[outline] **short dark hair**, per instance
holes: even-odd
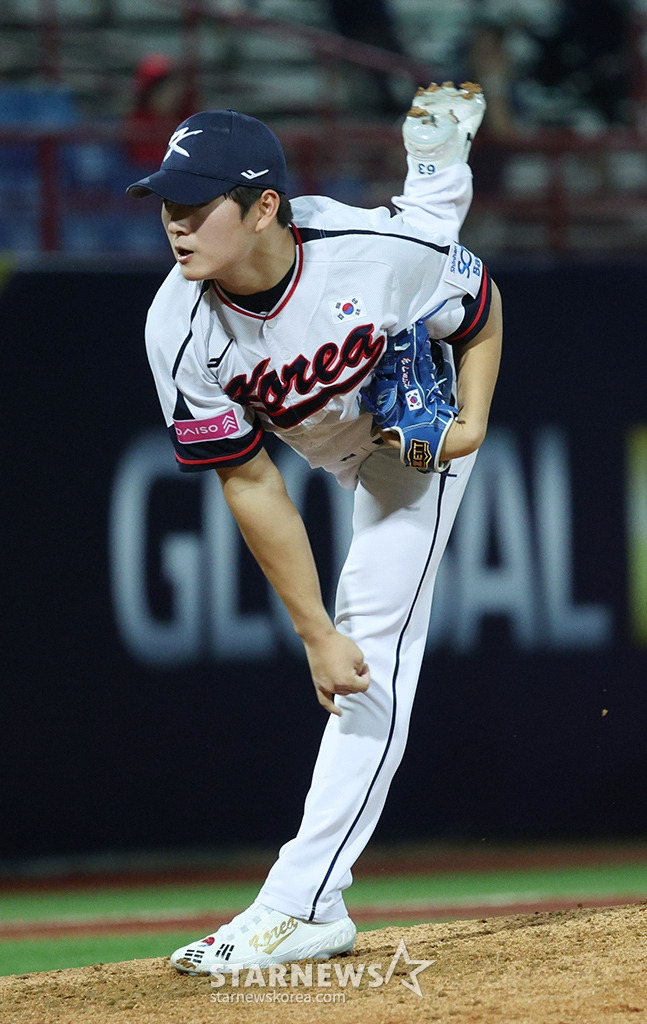
[[[233,200],[241,208],[241,219],[243,219],[252,207],[259,199],[265,189],[261,188],[246,186],[237,186],[225,193],[225,197]],[[284,193],[278,193],[280,201],[279,207],[277,213],[277,222],[282,227],[287,227],[292,219],[292,210],[290,202]]]

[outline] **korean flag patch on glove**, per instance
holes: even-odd
[[[379,431],[393,431],[398,435],[400,443],[400,457],[403,463],[423,473],[446,471],[451,463],[441,460],[440,455],[446,434],[459,411],[451,403],[452,376],[450,366],[445,362],[440,379],[432,357],[430,338],[423,321],[418,321],[396,335],[388,337],[385,351],[372,381],[361,393],[363,404],[372,413],[375,428]]]

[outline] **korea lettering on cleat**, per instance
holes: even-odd
[[[295,931],[298,927],[299,922],[295,919],[290,917],[268,931],[261,934],[254,935],[249,941],[249,945],[254,948],[256,952],[262,952],[270,954]]]

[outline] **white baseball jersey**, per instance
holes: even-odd
[[[387,208],[371,210],[352,208],[327,198],[312,196],[292,200],[296,259],[290,282],[275,307],[262,315],[239,307],[212,282],[187,282],[176,265],[168,275],[151,305],[146,326],[147,351],[180,469],[190,471],[239,465],[256,455],[268,430],[276,434],[314,465],[332,472],[343,486],[354,487],[358,466],[376,446],[371,438],[372,417],[360,407],[360,391],[370,380],[384,350],[387,338],[423,317],[431,337],[452,343],[469,341],[483,326],[489,314],[490,286],[487,271],[478,257],[444,235],[422,235],[401,213],[393,217]]]
[[[405,746],[410,716],[423,657],[437,571],[477,453],[453,460],[451,473],[420,474],[404,466],[393,449],[371,441],[372,416],[361,411],[359,395],[380,361],[387,339],[422,317],[448,354],[453,343],[467,342],[482,328],[489,314],[490,284],[481,260],[454,241],[471,197],[471,173],[461,161],[429,174],[409,156],[404,195],[392,200],[399,211],[354,209],[318,196],[293,200],[296,261],[287,285],[273,308],[261,314],[242,309],[213,282],[187,283],[178,267],[171,271],[154,300],[146,325],[149,356],[180,469],[195,470],[241,464],[258,452],[267,431],[275,432],[313,465],[326,467],[344,485],[354,487],[352,538],[336,591],[334,626],[358,645],[371,671],[368,691],[334,698],[344,716],[329,715],[298,834],[283,847],[258,896],[260,903],[304,921],[331,922],[346,916],[343,893],[352,880],[352,866],[372,835]]]

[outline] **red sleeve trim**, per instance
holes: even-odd
[[[205,458],[184,458],[175,450],[175,456],[177,461],[183,467],[189,467],[210,466],[232,462],[245,462],[254,451],[261,446],[264,434],[263,428],[259,427],[255,433],[250,443],[244,448],[233,451],[227,454]]]
[[[482,326],[481,322],[482,318],[486,319],[489,314],[489,309],[491,294],[491,285],[489,275],[484,265],[483,268],[483,278],[478,298],[478,306],[474,315],[468,326],[461,325],[463,329],[459,329],[460,333],[454,333],[445,340],[453,342],[463,340],[477,332]]]

